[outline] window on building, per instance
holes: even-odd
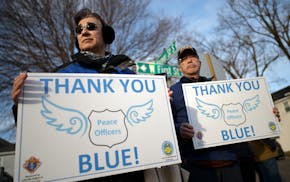
[[[284,103],[284,107],[286,112],[290,112],[290,107],[288,101],[287,101],[285,102]]]

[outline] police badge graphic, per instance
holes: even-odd
[[[90,124],[89,136],[91,143],[97,146],[106,146],[110,148],[115,145],[122,143],[127,139],[128,135],[128,131],[127,127],[125,123],[125,115],[122,110],[115,111],[111,111],[107,109],[103,111],[92,111],[88,118],[89,118]],[[113,118],[115,119],[110,119]]]
[[[257,95],[253,97],[248,99],[245,99],[242,104],[240,103],[235,103],[223,104],[221,108],[217,105],[212,103],[205,102],[200,99],[196,98],[195,100],[197,105],[198,110],[204,115],[209,118],[216,119],[220,119],[223,117],[224,122],[228,125],[231,126],[238,126],[244,124],[246,121],[246,113],[249,112],[253,111],[258,108],[261,102],[260,103],[259,95]]]
[[[128,132],[127,123],[134,127],[148,121],[154,111],[152,99],[145,103],[140,104],[136,105],[130,106],[126,112],[122,110],[115,110],[105,109],[101,111],[92,110],[88,116],[76,109],[64,107],[47,99],[46,97],[42,97],[42,108],[40,112],[42,116],[46,121],[46,123],[54,128],[58,132],[65,133],[71,135],[78,135],[82,136],[88,134],[89,139],[92,144],[98,146],[105,146],[109,148],[122,143],[126,141],[128,137]]]

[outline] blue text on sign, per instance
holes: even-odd
[[[141,93],[145,92],[150,93],[154,93],[156,90],[155,80],[125,79],[120,79],[116,80],[112,79],[90,79],[90,78],[83,80],[78,78],[72,79],[61,79],[43,78],[39,80],[44,84],[44,93],[47,94],[50,92],[57,94],[63,93],[67,94],[82,93],[84,94],[89,93],[115,93],[117,88],[122,88],[124,93]],[[117,82],[115,86],[116,88],[114,88],[114,82]]]
[[[225,94],[229,93],[233,93],[236,91],[240,92],[245,91],[256,90],[260,89],[259,81],[257,80],[253,81],[247,81],[235,82],[235,84],[229,83],[223,83],[208,85],[196,85],[192,86],[192,90],[193,89],[196,96],[210,95]]]
[[[241,139],[255,136],[255,132],[253,126],[251,125],[252,126],[248,126],[237,128],[225,130],[221,130],[221,135],[223,140],[226,141]]]
[[[87,154],[83,154],[79,155],[79,172],[81,173],[85,173],[93,171],[101,171],[119,168],[132,166],[138,164],[139,164],[137,146],[132,149],[128,148],[126,149],[111,151],[106,151],[103,155],[98,153],[94,153],[94,155]],[[105,159],[105,162],[102,163],[100,159]]]

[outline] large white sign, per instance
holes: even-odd
[[[247,141],[278,136],[280,135],[280,129],[273,112],[273,108],[274,106],[266,83],[264,78],[260,77],[261,78],[244,79],[240,79],[225,81],[205,82],[197,83],[183,84],[183,90],[189,121],[193,125],[195,132],[193,142],[196,149],[211,147]]]
[[[180,163],[180,157],[168,95],[165,77],[161,76],[94,74],[33,73],[32,73],[28,73],[18,107],[17,139],[16,144],[15,173],[14,181],[74,181],[111,175]]]

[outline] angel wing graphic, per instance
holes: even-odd
[[[81,112],[77,110],[69,108],[66,108],[56,104],[50,101],[45,97],[42,97],[42,106],[41,115],[46,119],[46,123],[51,126],[55,127],[56,130],[60,132],[64,132],[73,135],[77,134],[84,135],[87,131],[89,122],[86,116]]]
[[[245,100],[243,103],[243,107],[246,112],[252,111],[256,109],[259,105],[260,104],[260,100],[259,95],[257,95],[253,97]]]
[[[89,117],[86,117],[81,111],[74,109],[61,106],[49,100],[45,97],[42,97],[42,108],[40,112],[45,119],[47,124],[55,128],[56,131],[66,133],[72,135],[80,134],[82,136],[87,133],[90,127],[89,137],[93,138],[93,144],[99,144],[105,141],[107,142],[106,146],[112,146],[126,140],[128,132],[126,126],[125,119],[132,125],[135,124],[139,124],[140,122],[144,122],[151,117],[153,110],[153,101],[152,99],[145,103],[144,104],[131,106],[128,110],[126,115],[119,113],[123,112],[117,112],[106,109],[106,110],[98,112],[97,110],[92,113],[100,113],[97,115],[93,115],[96,117],[90,118],[94,121],[100,122],[104,122],[112,120],[118,124],[110,125],[101,125],[101,126],[89,121]],[[117,137],[110,137],[106,136],[104,141],[104,136],[97,134],[103,131],[109,131],[107,130],[124,131]]]
[[[249,112],[254,110],[258,108],[261,102],[260,103],[259,94],[251,98],[243,100],[243,104],[239,103],[233,103],[223,104],[221,108],[219,106],[212,103],[208,103],[197,98],[195,98],[198,110],[204,115],[209,118],[215,119],[219,119],[223,116],[224,122],[228,125],[232,125],[237,126],[242,124],[247,121],[246,120],[246,116],[245,112]]]
[[[126,115],[128,122],[133,126],[135,124],[139,124],[141,122],[145,122],[148,118],[152,116],[152,112],[154,111],[153,106],[153,101],[151,98],[151,100],[143,104],[139,105],[132,106],[127,110]]]
[[[222,116],[222,110],[218,107],[220,106],[214,105],[216,104],[207,103],[197,98],[196,99],[197,107],[201,112],[203,114],[210,118],[217,119],[221,118]]]

